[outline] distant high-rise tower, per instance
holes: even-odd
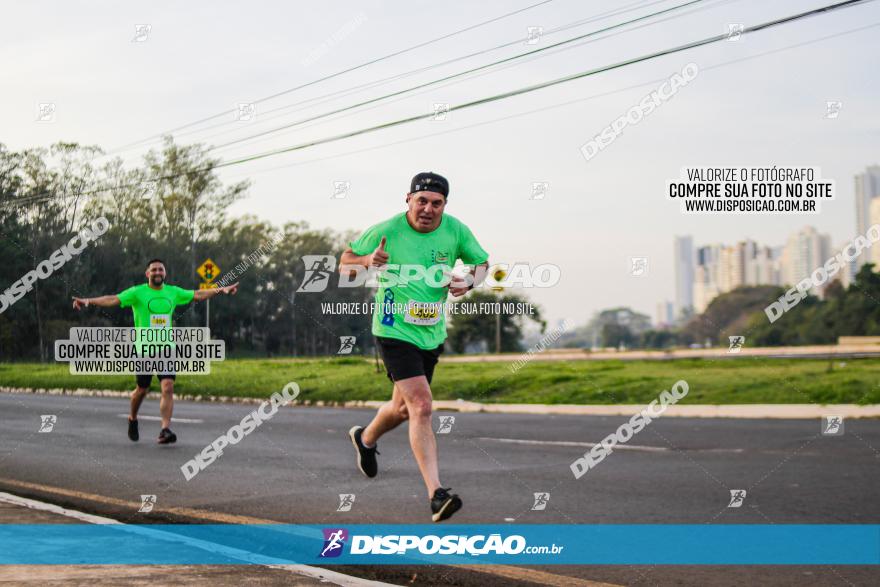
[[[720,273],[720,262],[723,245],[715,244],[699,247],[696,252],[696,263],[693,289],[694,309],[695,313],[702,313],[713,299],[721,293],[719,277]]]
[[[675,296],[675,305],[674,310],[676,318],[682,315],[683,310],[694,307],[694,260],[693,241],[691,236],[676,236],[674,240]]]
[[[674,304],[669,301],[664,301],[657,303],[656,309],[655,328],[665,328],[674,325],[675,321],[674,308]]]
[[[865,235],[868,227],[872,224],[870,216],[870,208],[872,200],[880,196],[880,166],[875,165],[867,167],[865,172],[855,176],[856,229],[857,235]],[[856,261],[856,269],[865,263],[871,261],[869,250],[864,250]],[[880,260],[873,261],[876,265]]]
[[[872,244],[867,250],[867,257],[859,265],[869,262],[874,263],[873,271],[877,272],[880,268],[880,241]],[[869,206],[869,220],[868,225],[880,224],[880,196],[872,200]],[[864,233],[859,233],[863,235]]]
[[[822,266],[831,255],[830,235],[820,234],[813,226],[807,226],[794,234],[790,235],[784,248],[781,263],[781,275],[783,285],[793,286],[797,284],[800,280],[810,276],[813,271]],[[813,291],[814,296],[822,293]]]

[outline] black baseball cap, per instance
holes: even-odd
[[[422,172],[413,177],[411,184],[410,193],[422,191],[428,191],[440,193],[444,196],[448,198],[449,188],[449,183],[443,176],[430,172]]]

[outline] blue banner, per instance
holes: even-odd
[[[396,564],[637,565],[641,564],[660,565],[880,565],[880,525],[455,525],[240,525],[10,524],[0,526],[0,564],[309,564],[314,565],[355,564]]]

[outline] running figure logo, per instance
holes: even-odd
[[[437,430],[437,434],[446,434],[450,433],[454,424],[455,420],[455,416],[441,416],[439,426]]]
[[[37,107],[37,122],[55,122],[55,117],[56,107],[55,103],[39,103]]]
[[[433,103],[433,111],[432,120],[437,121],[444,121],[446,120],[450,110],[450,107],[448,103]]]
[[[142,198],[146,200],[153,198],[157,194],[158,188],[158,182],[155,180],[146,180],[142,187],[143,191]]]
[[[834,119],[838,118],[840,112],[842,107],[842,102],[838,101],[826,101],[826,112],[824,116],[825,119]]]
[[[549,492],[538,492],[533,494],[534,496],[534,503],[530,510],[535,511],[545,510],[550,498]]]
[[[527,29],[527,36],[525,44],[530,45],[534,45],[538,43],[543,33],[543,26],[528,26]]]
[[[744,32],[744,25],[739,23],[734,23],[732,24],[728,24],[727,40],[733,42],[739,41],[741,37]]]
[[[743,503],[746,496],[746,490],[730,490],[730,502],[727,507],[730,508],[739,508]]]
[[[348,537],[348,531],[339,527],[338,529],[323,529],[324,537],[323,549],[318,557],[324,558],[339,557],[343,551],[344,544]]]
[[[636,276],[641,276],[647,273],[648,267],[648,257],[631,257],[631,264],[630,271],[631,275]]]
[[[549,182],[544,181],[542,182],[532,182],[532,192],[529,200],[543,200],[547,196],[549,189]]]
[[[256,111],[254,103],[238,103],[238,112],[235,120],[246,122],[254,120],[256,116]]]
[[[330,199],[344,199],[348,194],[350,190],[351,185],[351,181],[334,181],[334,192]]]
[[[355,494],[339,494],[340,503],[339,504],[336,511],[339,512],[346,512],[351,511],[355,498]]]
[[[744,343],[745,337],[736,335],[734,336],[729,336],[729,353],[739,353],[741,350]]]
[[[52,432],[57,421],[57,415],[40,415],[41,421],[40,426],[38,430],[39,433],[47,433]]]
[[[153,508],[157,501],[157,495],[151,495],[141,494],[142,504],[137,512],[143,513],[147,513],[152,512]]]
[[[827,415],[822,418],[821,434],[827,436],[838,435],[842,435],[844,431],[844,427],[843,416],[837,415]]]
[[[347,354],[351,354],[352,351],[356,342],[356,336],[340,336],[340,347],[336,354],[340,355]]]
[[[297,290],[297,293],[308,293],[321,292],[325,291],[329,281],[329,276],[335,271],[336,263],[335,257],[328,255],[303,255],[303,261],[306,269],[302,282]]]
[[[149,38],[150,33],[152,28],[151,24],[135,24],[135,36],[131,42],[146,42]]]

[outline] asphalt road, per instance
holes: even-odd
[[[455,523],[877,523],[880,518],[880,420],[847,420],[841,436],[821,436],[819,420],[657,419],[579,480],[573,477],[568,465],[622,423],[625,417],[438,413],[434,417],[455,416],[450,432],[438,435],[443,483],[462,496],[465,506],[454,518]],[[156,445],[158,401],[146,401],[141,413],[141,442],[131,443],[126,436],[127,401],[117,399],[0,393],[0,489],[131,522],[224,520],[224,516],[245,516],[288,523],[430,523],[426,494],[411,454],[405,425],[380,440],[380,476],[367,480],[356,469],[347,431],[354,424],[367,424],[373,411],[319,408],[285,408],[188,482],[179,467],[250,412],[256,406],[178,401],[175,409],[177,445]],[[877,584],[880,571],[864,567],[591,567],[531,568],[558,576],[562,585],[568,576],[620,584],[738,585],[747,582],[787,585],[820,584]],[[354,569],[355,574],[406,583],[416,574],[418,583],[516,584],[511,578],[434,567],[415,569]],[[157,495],[153,513],[137,513],[142,494]],[[732,489],[746,489],[743,507],[728,508]],[[342,493],[356,495],[351,512],[336,512]],[[532,510],[535,492],[551,493],[545,510]],[[41,414],[57,416],[52,432],[40,433]],[[546,576],[523,574],[521,580],[548,583]]]

